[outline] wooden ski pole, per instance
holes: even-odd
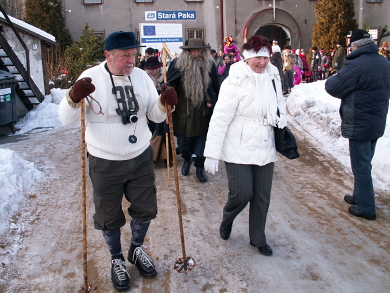
[[[180,231],[182,251],[182,258],[178,259],[175,263],[174,268],[177,271],[181,273],[186,273],[192,270],[195,265],[195,261],[191,257],[187,257],[185,250],[185,241],[183,225],[182,219],[181,200],[179,186],[178,174],[177,165],[177,161],[176,156],[172,156],[175,182],[178,214]],[[165,106],[166,108],[169,130],[171,146],[172,150],[176,149],[175,148],[174,134],[172,120],[172,115],[171,106],[166,104]],[[163,52],[165,51],[169,53],[171,57],[173,57],[170,53],[165,43],[163,43]]]
[[[86,148],[85,139],[85,102],[83,98],[80,102],[81,110],[81,161],[82,183],[82,223],[83,245],[83,261],[84,283],[84,291],[89,292],[88,282],[87,263],[87,238],[86,215],[86,165],[85,152]]]
[[[165,133],[166,142],[166,146],[167,168],[167,186],[170,186],[170,161],[169,142],[169,133]],[[164,81],[165,85],[167,82],[167,78],[166,73],[167,75],[166,64],[166,50],[163,49],[163,71]]]

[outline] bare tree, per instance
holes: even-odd
[[[22,19],[24,16],[25,11],[24,8],[24,4],[25,0],[0,0],[0,4],[7,14],[18,19]]]

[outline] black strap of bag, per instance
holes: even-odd
[[[299,157],[298,146],[295,138],[291,131],[288,127],[284,127],[283,129],[274,126],[275,142],[275,146],[277,151],[281,154],[289,159],[295,159]],[[272,79],[272,83],[276,94],[276,87],[274,79]],[[280,112],[278,107],[277,110],[277,116],[280,117]],[[277,94],[276,97],[277,99]]]
[[[276,96],[277,99],[277,93],[276,88],[275,81],[276,80],[272,79],[272,82]],[[277,116],[280,117],[280,112],[278,107],[277,110]]]

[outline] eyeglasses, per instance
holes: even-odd
[[[102,111],[102,107],[98,101],[91,96],[89,94],[86,98],[88,105],[88,106],[92,111],[93,113],[98,115],[99,114],[105,115],[104,114]],[[92,103],[93,101],[97,103],[99,107],[99,112],[97,113],[94,111]],[[90,98],[91,100],[87,99]]]

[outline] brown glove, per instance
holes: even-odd
[[[73,88],[70,92],[70,96],[71,100],[75,103],[79,103],[82,99],[86,97],[91,93],[95,91],[95,87],[92,83],[92,79],[88,77],[86,77],[79,80],[74,84]]]
[[[174,88],[170,87],[165,84],[161,87],[161,97],[160,99],[162,104],[164,105],[166,104],[171,105],[175,105],[178,103],[178,99],[177,94]]]

